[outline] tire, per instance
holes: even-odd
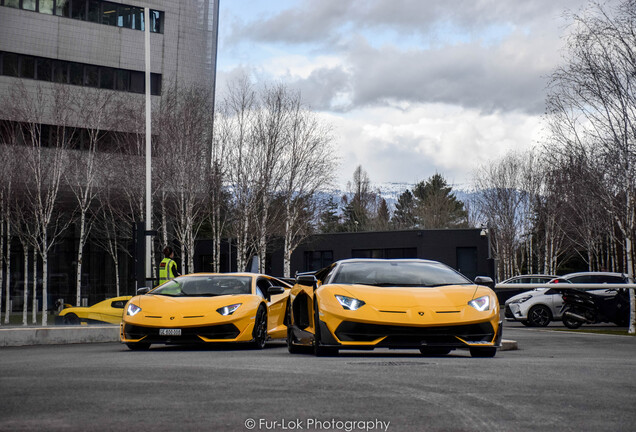
[[[127,346],[130,350],[135,351],[145,351],[149,349],[151,345],[150,343],[137,342],[135,343],[126,343]]]
[[[437,347],[433,348],[429,347],[422,347],[421,346],[420,351],[423,356],[443,356],[449,354],[452,350],[449,348]]]
[[[300,354],[304,353],[303,346],[294,345],[293,342],[292,331],[288,326],[287,331],[287,337],[286,339],[288,351],[291,354]]]
[[[314,342],[314,355],[318,357],[334,356],[338,354],[339,351],[338,348],[330,347],[326,347],[321,344],[320,324],[317,300],[314,298],[314,323],[315,327]]]
[[[577,329],[582,326],[582,322],[568,318],[565,316],[563,316],[562,321],[565,326],[570,329]]]
[[[479,358],[490,358],[495,357],[497,349],[494,347],[471,347],[470,349],[470,353],[472,357]]]
[[[520,322],[525,326],[530,326],[530,323],[526,320],[521,320],[523,321],[518,321]]]
[[[550,311],[547,306],[541,305],[536,305],[531,308],[528,313],[528,322],[531,326],[536,327],[546,327],[550,323],[552,319],[552,315]]]
[[[82,324],[78,316],[72,313],[70,313],[63,316],[63,324],[66,325],[78,325]]]
[[[253,348],[258,350],[263,349],[266,343],[267,339],[267,314],[266,309],[261,305],[258,310],[256,315],[253,333],[253,340],[252,344]]]

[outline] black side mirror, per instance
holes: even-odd
[[[148,287],[140,287],[142,288],[138,288],[136,293],[138,294],[136,295],[142,295],[147,294],[150,290],[150,288]]]
[[[285,291],[286,290],[282,287],[278,286],[273,286],[268,288],[267,293],[269,296],[283,294]]]
[[[296,283],[302,286],[314,286],[317,281],[314,275],[299,275],[296,279]]]
[[[475,284],[480,285],[487,286],[492,289],[493,287],[494,289],[494,282],[492,278],[485,276],[477,276],[474,281]]]

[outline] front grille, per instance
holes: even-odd
[[[509,305],[506,305],[505,307],[504,314],[505,318],[514,318],[514,317]]]
[[[429,327],[411,327],[369,324],[345,321],[337,327],[335,334],[342,342],[369,342],[380,338],[387,337],[378,346],[418,346],[426,344],[447,345],[454,345],[458,343],[456,337],[472,342],[491,342],[494,337],[494,330],[490,322],[467,325]]]
[[[145,340],[149,342],[155,341],[162,342],[169,340],[171,342],[199,342],[202,340],[197,336],[201,336],[208,339],[234,339],[241,333],[234,324],[227,324],[211,326],[197,327],[185,327],[181,329],[181,336],[159,336],[159,327],[148,327],[125,324],[124,331],[126,339],[140,339],[145,336]]]

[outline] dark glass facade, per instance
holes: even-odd
[[[0,6],[5,6],[47,14],[54,14],[58,16],[136,30],[145,30],[144,8],[100,0],[0,0]],[[150,10],[150,31],[156,33],[163,33],[164,11]]]
[[[137,93],[145,93],[145,72],[112,68],[38,57],[6,52],[0,52],[0,75],[40,80],[68,84],[92,87]],[[161,74],[151,73],[151,95],[161,96],[162,80]]]

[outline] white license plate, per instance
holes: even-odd
[[[159,335],[162,336],[181,336],[181,329],[159,329]]]

